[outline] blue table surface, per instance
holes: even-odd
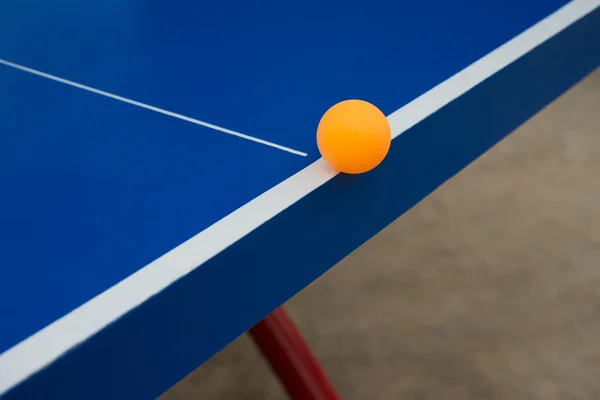
[[[233,5],[227,2],[112,0],[102,2],[11,0],[0,2],[0,59],[15,63],[286,146],[309,154],[303,157],[209,129],[2,65],[0,71],[0,224],[0,354],[129,275],[319,158],[314,135],[322,112],[341,99],[358,98],[373,102],[388,115],[564,5],[567,1],[465,0],[426,2],[371,1],[237,2]]]

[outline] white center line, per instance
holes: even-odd
[[[88,86],[27,67],[6,60],[0,59],[0,64],[68,85],[87,91],[123,102],[169,116],[231,135],[258,143],[297,155],[307,157],[306,153],[287,147],[225,128],[206,122],[163,109],[120,96]]]

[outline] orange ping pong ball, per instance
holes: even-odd
[[[352,174],[360,174],[371,170],[381,163],[389,151],[391,140],[391,131],[389,123],[384,114],[375,106],[368,102],[360,100],[347,100],[336,104],[326,111],[319,123],[317,130],[317,145],[322,156],[332,167],[341,172]]]

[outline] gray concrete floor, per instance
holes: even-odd
[[[600,70],[597,71],[535,117],[286,304],[289,311],[344,399],[386,399],[567,400],[600,399]],[[162,400],[206,399],[286,399],[282,389],[246,336],[241,337],[162,396]]]

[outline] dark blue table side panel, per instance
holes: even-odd
[[[313,160],[319,157],[313,133],[323,112],[336,102],[350,98],[361,98],[377,104],[387,115],[473,62],[565,4],[568,0],[478,0],[428,1],[365,0],[249,1],[125,0],[85,1],[5,0],[0,3],[0,58],[222,126],[307,152]]]
[[[98,334],[10,393],[6,400],[43,398],[78,399],[145,399],[154,398],[321,274],[412,206],[600,64],[600,10],[597,10],[397,138],[386,161],[370,174],[363,176],[339,176],[265,224],[225,251]]]

